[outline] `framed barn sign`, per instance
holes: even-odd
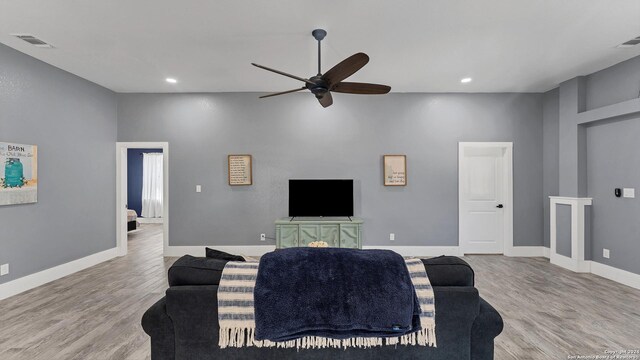
[[[37,203],[37,145],[30,145],[0,142],[0,205],[10,205],[32,203]]]

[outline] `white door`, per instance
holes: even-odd
[[[490,143],[460,143],[459,166],[459,230],[460,244],[464,254],[503,254],[504,250],[506,223],[505,208],[508,196],[506,191],[507,185],[510,181],[510,166],[507,166],[507,147]]]

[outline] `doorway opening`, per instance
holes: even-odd
[[[513,172],[512,155],[513,144],[509,142],[459,142],[459,244],[462,254],[511,254],[513,247]]]
[[[116,219],[118,256],[126,256],[129,251],[129,245],[142,246],[146,247],[145,251],[156,248],[160,253],[165,254],[168,244],[169,208],[168,185],[168,163],[169,151],[167,142],[117,142],[116,147],[116,162],[117,194]]]

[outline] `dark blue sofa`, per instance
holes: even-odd
[[[502,318],[494,308],[480,297],[474,285],[474,272],[467,263],[456,257],[441,257],[423,260],[434,290],[436,305],[436,330],[437,348],[410,346],[386,346],[369,349],[323,349],[305,350],[264,348],[218,349],[217,287],[225,261],[221,260],[184,256],[169,269],[169,287],[165,297],[148,309],[142,320],[142,326],[151,339],[152,360],[259,359],[270,360],[293,359],[383,359],[484,360],[493,359],[494,339],[503,329]]]

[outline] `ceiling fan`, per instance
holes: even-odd
[[[387,94],[392,88],[386,85],[366,83],[347,82],[341,81],[352,75],[368,63],[369,59],[368,55],[361,53],[357,53],[349,57],[336,65],[325,73],[321,74],[321,42],[327,34],[326,30],[320,29],[312,30],[312,35],[318,42],[318,74],[308,79],[300,77],[254,63],[251,64],[256,67],[304,82],[305,86],[291,90],[260,96],[260,98],[265,98],[292,93],[308,89],[313,93],[323,107],[327,107],[333,104],[331,92],[369,95],[378,94]]]

